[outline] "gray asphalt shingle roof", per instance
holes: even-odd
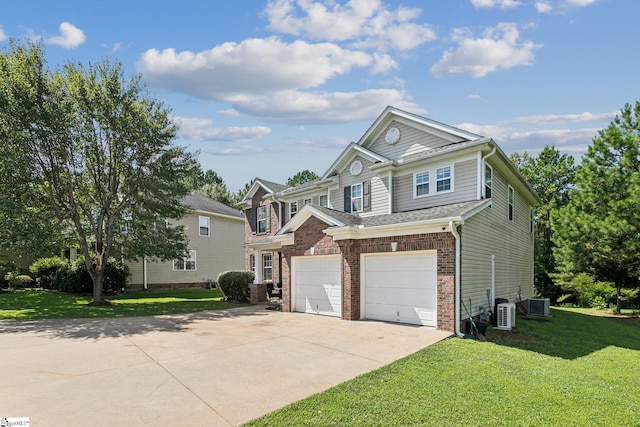
[[[194,210],[204,211],[234,217],[243,218],[242,213],[233,208],[199,193],[195,192],[184,197],[181,201],[182,205]]]
[[[418,210],[368,217],[360,217],[356,215],[327,208],[318,206],[313,206],[318,210],[342,223],[346,226],[356,226],[361,225],[365,227],[371,227],[416,222],[461,217],[477,208],[486,202],[486,199],[482,199],[429,208]]]

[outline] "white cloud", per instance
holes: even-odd
[[[75,48],[84,43],[86,38],[84,32],[80,29],[68,22],[63,22],[59,27],[61,35],[48,38],[46,41],[47,44],[57,45],[62,47],[66,49],[71,49]]]
[[[430,69],[430,73],[436,77],[454,74],[468,74],[475,78],[484,76],[500,69],[508,69],[518,66],[532,64],[534,57],[534,50],[543,46],[529,41],[519,42],[520,35],[517,25],[513,23],[501,23],[493,28],[487,28],[481,38],[473,38],[467,29],[455,29],[453,33],[453,40],[458,43],[458,47],[445,52],[440,60]]]
[[[472,5],[476,8],[485,8],[500,7],[501,9],[505,9],[517,7],[521,5],[522,3],[518,1],[514,0],[471,0]]]
[[[485,100],[478,94],[471,94],[467,96],[467,99],[472,100]]]
[[[542,124],[561,123],[574,122],[572,123],[583,122],[588,122],[609,121],[613,120],[618,113],[616,110],[615,112],[603,113],[592,113],[586,112],[574,114],[555,115],[551,114],[547,115],[539,115],[518,117],[513,120],[514,123]]]
[[[598,0],[564,0],[564,2],[567,6],[574,7],[583,7],[595,4]]]
[[[376,71],[382,71],[393,64],[390,60],[383,64],[383,58],[377,58],[367,53],[343,49],[337,45],[328,43],[312,44],[302,41],[287,43],[275,37],[264,39],[248,39],[238,43],[224,43],[211,49],[196,53],[188,51],[177,52],[173,49],[158,50],[152,49],[145,52],[136,64],[137,70],[142,73],[145,79],[166,89],[188,93],[197,97],[216,100],[225,100],[231,96],[247,93],[262,94],[297,88],[310,88],[320,86],[330,79],[348,72],[355,68],[363,68],[373,65]]]
[[[550,13],[553,9],[551,4],[548,2],[542,1],[540,1],[535,3],[536,10],[540,13]]]
[[[4,41],[8,38],[5,32],[4,31],[2,26],[0,26],[0,41]]]
[[[244,141],[256,139],[271,133],[271,129],[263,126],[239,127],[234,127],[220,128],[212,127],[213,120],[204,118],[192,117],[175,117],[180,126],[180,135],[188,140],[199,141]]]
[[[284,91],[265,95],[246,94],[238,95],[229,99],[236,110],[242,114],[259,117],[265,120],[276,122],[299,124],[315,124],[338,123],[363,120],[372,120],[388,105],[393,105],[399,108],[422,114],[426,112],[413,102],[408,101],[404,92],[393,89],[373,89],[359,92],[307,92],[295,90]]]
[[[264,12],[269,22],[268,28],[276,32],[306,37],[310,39],[337,42],[347,42],[357,48],[374,48],[380,50],[409,50],[436,38],[436,33],[430,25],[411,22],[419,18],[422,11],[417,8],[399,7],[393,10],[378,0],[351,0],[342,5],[332,1],[316,2],[309,0],[272,0],[268,4]]]
[[[413,110],[419,108],[408,100],[403,91],[390,89],[368,90],[361,92],[340,92],[332,93],[308,90],[321,86],[331,79],[359,68],[368,68],[371,73],[382,73],[398,65],[388,55],[344,49],[335,44],[325,43],[312,44],[302,41],[287,43],[275,37],[264,39],[250,39],[237,43],[225,43],[208,50],[198,52],[151,49],[144,53],[137,62],[136,67],[146,81],[157,87],[205,99],[228,102],[237,114],[251,115],[275,121],[293,123],[330,123],[373,118],[387,105],[391,104]]]

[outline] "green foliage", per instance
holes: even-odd
[[[67,266],[69,262],[60,257],[49,257],[47,258],[40,258],[33,262],[29,269],[39,286],[46,289],[51,289],[53,284],[53,280],[58,270]]]
[[[180,290],[127,293],[110,297],[115,304],[100,307],[87,305],[90,301],[89,297],[81,295],[44,291],[27,291],[0,294],[0,319],[48,319],[71,318],[100,318],[159,315],[189,313],[210,310],[220,310],[243,306],[239,304],[221,301],[224,296],[220,290]]]
[[[569,203],[552,214],[553,240],[555,244],[554,255],[559,264],[559,271],[569,275],[575,275],[583,272],[593,276],[599,281],[614,282],[617,293],[617,312],[621,307],[621,288],[637,288],[640,277],[640,102],[636,102],[634,106],[627,104],[613,122],[594,139],[576,173],[576,187],[571,190]]]
[[[317,174],[309,170],[305,170],[297,173],[293,176],[288,179],[286,185],[292,187],[290,186],[295,186],[309,182],[315,180],[319,178]]]
[[[11,271],[5,274],[4,278],[8,285],[10,289],[14,289],[31,287],[33,284],[33,278],[27,275],[21,275],[14,271]]]
[[[569,202],[569,191],[573,186],[575,178],[575,169],[573,157],[562,154],[554,147],[546,146],[537,157],[532,157],[526,151],[521,155],[517,153],[512,154],[510,158],[531,185],[543,202],[534,212],[535,228],[535,289],[538,296],[551,298],[554,302],[560,295],[561,289],[554,282],[551,276],[556,272],[556,263],[553,251],[553,231],[551,225],[551,213]]]
[[[52,280],[51,289],[72,293],[91,293],[93,288],[93,282],[85,263],[84,258],[80,257],[70,263],[66,263],[60,268],[56,272]],[[105,267],[103,287],[103,292],[107,294],[112,294],[116,293],[125,287],[127,278],[129,275],[129,269],[127,265],[118,260],[111,258]]]
[[[93,282],[95,304],[104,303],[102,292],[103,265],[113,252],[130,259],[150,256],[165,260],[179,257],[186,252],[187,238],[182,227],[167,227],[159,232],[152,227],[155,222],[181,218],[187,211],[178,201],[190,191],[184,182],[196,163],[194,155],[173,144],[177,131],[169,109],[160,101],[149,97],[139,75],[126,79],[121,63],[104,60],[86,65],[71,62],[53,72],[46,68],[42,46],[30,43],[21,46],[11,41],[9,50],[0,52],[0,138],[3,142],[0,170],[3,174],[2,187],[25,196],[10,202],[9,208],[0,210],[0,240],[20,243],[20,238],[33,240],[30,247],[43,240],[37,228],[42,220],[45,224],[43,235],[54,225],[59,235],[66,235],[74,239],[84,257],[95,257],[96,263],[87,270]],[[20,236],[6,235],[6,222],[33,217],[35,229]]]
[[[229,271],[220,273],[217,279],[218,284],[225,295],[229,300],[242,301],[248,301],[250,293],[249,285],[254,281],[254,273],[251,271],[237,270],[239,271]]]

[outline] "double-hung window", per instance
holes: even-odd
[[[173,260],[173,271],[196,271],[196,250],[188,250],[188,257],[180,259]]]
[[[289,206],[290,206],[290,218],[291,218],[297,213],[298,209],[298,202],[296,201],[292,202],[291,202]]]
[[[269,226],[268,222],[269,218],[268,213],[268,206],[261,206],[257,208],[257,233],[264,233],[269,231]]]
[[[304,205],[309,204],[313,203],[312,202],[312,198],[306,198],[308,199],[304,199]]]
[[[440,168],[436,169],[436,191],[437,193],[449,191],[451,190],[451,166],[447,166]]]
[[[429,171],[423,171],[425,172],[415,173],[415,196],[417,197],[427,195],[429,194]]]
[[[491,166],[487,165],[485,165],[485,197],[487,198],[491,198],[492,196],[492,178],[493,170]]]
[[[358,183],[351,185],[351,212],[362,212],[362,183]]]
[[[272,272],[272,255],[270,254],[263,254],[263,280],[272,280],[273,277]]]
[[[210,218],[206,216],[199,216],[199,235],[207,237],[210,236]]]
[[[323,207],[328,207],[328,196],[326,195],[320,195],[319,198],[319,205]]]
[[[511,221],[515,220],[514,219],[514,189],[509,184],[508,189],[508,219]]]

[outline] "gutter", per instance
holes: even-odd
[[[456,230],[454,221],[449,221],[449,227],[455,239],[455,278],[454,305],[455,303],[454,312],[455,333],[459,337],[464,339],[464,335],[460,329],[461,317],[460,306],[461,296],[460,273],[460,236]]]

